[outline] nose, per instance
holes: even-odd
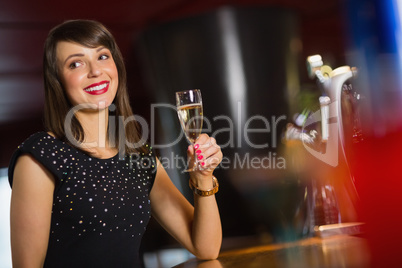
[[[97,63],[90,63],[89,66],[88,77],[96,77],[102,74],[102,71],[100,67]]]

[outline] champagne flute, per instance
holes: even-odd
[[[196,141],[200,135],[202,130],[203,118],[203,110],[201,92],[199,89],[193,89],[184,91],[176,92],[176,103],[179,120],[181,124],[182,129],[188,141],[194,146]],[[201,169],[197,157],[195,157],[195,162],[193,168],[186,170],[186,172],[195,171]]]

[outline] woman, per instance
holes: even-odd
[[[95,21],[77,20],[63,23],[51,30],[45,43],[44,66],[45,98],[45,125],[47,132],[36,133],[19,146],[10,163],[9,176],[12,187],[11,210],[11,241],[13,265],[19,267],[138,267],[140,263],[138,251],[141,239],[151,214],[173,237],[198,258],[213,259],[218,256],[222,235],[219,213],[214,194],[217,189],[217,182],[212,173],[222,159],[222,152],[213,139],[204,134],[197,140],[197,146],[188,146],[188,157],[201,159],[204,170],[189,173],[194,192],[194,207],[184,198],[171,181],[150,147],[142,142],[133,120],[126,120],[133,115],[128,100],[125,69],[122,57],[112,36],[104,26]],[[112,122],[109,118],[122,119],[126,128],[122,130],[116,120]]]

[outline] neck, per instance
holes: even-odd
[[[116,148],[109,147],[108,137],[107,133],[108,129],[108,121],[109,113],[108,108],[95,111],[80,111],[76,113],[76,116],[84,130],[84,135],[85,139],[83,143],[83,148],[87,151],[95,156],[100,157],[108,157],[115,154]]]

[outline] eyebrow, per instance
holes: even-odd
[[[71,58],[76,57],[81,57],[85,55],[82,53],[75,53],[77,54],[72,54],[67,57],[64,62],[65,65],[67,61]],[[107,48],[103,46],[102,46],[98,48],[97,47],[96,52],[98,52],[102,50]]]

